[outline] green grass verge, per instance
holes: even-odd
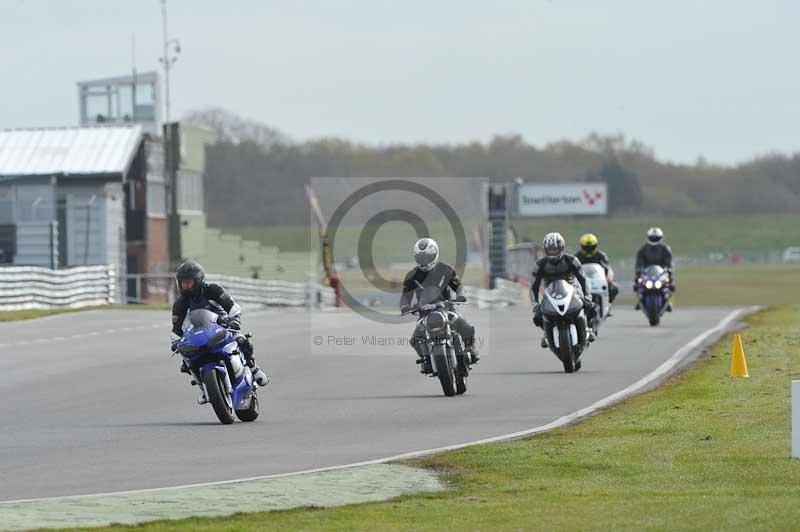
[[[766,306],[790,304],[800,301],[800,265],[787,265],[741,264],[733,266],[713,266],[682,269],[676,272],[677,286],[675,301],[677,305],[698,306],[740,306],[756,304]]]
[[[540,241],[543,235],[551,231],[559,231],[564,235],[569,249],[577,249],[579,236],[587,232],[595,233],[600,241],[600,246],[610,254],[612,259],[633,259],[637,250],[644,242],[647,228],[658,225],[664,230],[666,238],[676,255],[688,257],[706,257],[710,252],[729,253],[734,252],[744,256],[760,256],[777,250],[781,251],[787,247],[800,245],[796,228],[800,223],[800,216],[759,214],[752,215],[667,218],[656,216],[625,218],[561,218],[514,221],[514,226],[520,239],[528,238],[535,242]]]
[[[643,243],[646,230],[653,225],[661,226],[676,254],[681,256],[704,257],[710,252],[735,252],[745,256],[758,256],[800,244],[796,229],[800,224],[800,216],[759,214],[754,215],[692,217],[675,218],[655,216],[626,218],[560,217],[525,220],[514,220],[512,224],[519,238],[539,242],[547,232],[558,231],[565,235],[569,249],[576,249],[581,233],[594,232],[601,240],[601,247],[611,255],[612,259],[633,258],[636,251]],[[234,233],[267,245],[277,246],[283,251],[308,251],[319,246],[315,227],[286,225],[267,227],[226,227],[223,231]],[[416,235],[407,224],[396,222],[384,226],[378,233],[373,250],[376,262],[409,262],[409,246]],[[338,258],[357,255],[356,243],[363,227],[341,226],[337,238],[342,248],[335,251]],[[432,236],[439,239],[443,253],[454,253],[446,243],[452,242],[452,233],[446,223],[435,222],[428,225]],[[471,232],[476,221],[463,220],[468,239],[472,241]]]
[[[677,286],[674,301],[677,306],[744,306],[753,305],[772,306],[792,304],[800,300],[800,265],[741,264],[737,265],[711,266],[681,269],[676,272]],[[633,296],[619,297],[619,304],[633,303]]]
[[[800,482],[800,460],[790,460],[790,379],[800,377],[800,340],[796,333],[800,320],[800,306],[785,306],[749,317],[750,328],[744,334],[751,379],[728,379],[731,337],[725,337],[701,362],[655,391],[631,399],[576,425],[517,441],[468,448],[412,462],[442,472],[450,487],[447,492],[403,497],[384,502],[323,509],[306,509],[150,523],[134,527],[143,531],[334,530],[632,530],[796,530],[800,512],[796,499]],[[85,530],[118,530],[120,526]]]
[[[91,310],[169,310],[171,307],[165,304],[149,304],[145,305],[121,305],[99,306],[76,308],[46,309],[35,309],[16,311],[0,311],[0,322],[6,322],[33,319],[62,314],[68,313],[81,312]]]
[[[677,306],[747,306],[755,304],[766,306],[791,304],[800,300],[800,265],[739,264],[741,265],[719,265],[689,268],[682,268],[677,271],[677,282],[678,288],[674,300]],[[354,291],[374,288],[360,270],[342,271],[339,275],[348,289]],[[485,280],[482,269],[469,268],[464,273],[463,281],[470,286],[482,286]],[[401,280],[406,272],[380,270],[381,275],[387,279]],[[623,304],[631,304],[634,297],[630,295],[621,297],[614,303]]]

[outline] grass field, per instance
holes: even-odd
[[[636,250],[644,243],[646,230],[652,226],[659,226],[664,230],[667,240],[676,255],[688,257],[704,257],[713,252],[726,253],[736,253],[746,256],[761,256],[773,251],[782,250],[787,247],[800,245],[800,237],[796,229],[800,224],[800,216],[782,215],[743,215],[731,216],[669,218],[656,217],[638,218],[601,218],[589,220],[577,218],[548,220],[542,219],[514,223],[519,237],[539,241],[547,231],[561,231],[571,248],[577,248],[578,239],[585,231],[597,234],[603,248],[614,258],[633,258]]]
[[[765,265],[757,264],[747,265],[742,264],[733,266],[710,266],[680,270],[677,274],[677,290],[675,294],[675,301],[677,305],[705,306],[710,305],[722,306],[769,305],[780,305],[800,302],[800,265]]]
[[[643,241],[646,229],[657,224],[662,227],[677,256],[704,257],[711,252],[729,253],[735,252],[745,256],[759,256],[800,244],[796,228],[800,226],[800,216],[759,214],[755,215],[671,218],[658,217],[612,218],[544,218],[524,221],[516,220],[512,223],[519,238],[539,242],[545,233],[552,231],[562,232],[567,240],[569,248],[574,249],[581,234],[593,231],[599,238],[602,246],[614,259],[632,258]],[[307,251],[319,245],[314,227],[300,226],[276,226],[272,227],[229,227],[224,230],[288,251]],[[376,263],[409,261],[409,248],[416,235],[409,225],[397,222],[385,226],[378,233],[373,250]],[[357,241],[363,227],[342,226],[337,237],[336,260],[357,255]],[[451,253],[452,232],[445,223],[432,223],[429,227],[433,237],[439,240],[444,253]],[[470,242],[472,228],[478,221],[465,218],[463,224]]]
[[[720,306],[777,305],[790,304],[800,301],[800,265],[739,264],[684,268],[677,272],[677,290],[675,294],[674,301],[677,306]],[[341,272],[341,278],[348,290],[362,290],[373,287],[359,270]],[[482,286],[484,279],[483,270],[469,268],[464,273],[464,283],[474,286]],[[406,271],[379,269],[383,278],[401,280]],[[619,297],[616,304],[629,304],[633,302],[633,295]]]
[[[656,530],[796,530],[800,514],[796,496],[800,480],[800,460],[790,459],[789,381],[800,376],[800,340],[796,333],[800,320],[800,306],[784,306],[753,316],[744,335],[751,379],[729,379],[731,336],[725,337],[702,361],[657,390],[629,400],[579,424],[521,440],[462,449],[413,462],[417,466],[435,469],[443,475],[450,488],[447,492],[403,497],[383,502],[323,509],[310,508],[218,518],[196,518],[180,521],[163,521],[134,527],[142,531],[339,530]],[[120,526],[85,530],[118,530]]]

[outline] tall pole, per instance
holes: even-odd
[[[170,108],[171,104],[170,97],[170,71],[172,67],[177,60],[177,54],[180,53],[180,44],[178,39],[169,39],[167,19],[167,7],[166,0],[161,0],[162,14],[162,27],[163,55],[159,58],[159,62],[163,65],[165,82],[165,113],[164,122],[169,123],[171,118],[170,113]],[[170,55],[169,45],[174,45],[174,55]]]
[[[162,63],[164,67],[165,83],[165,123],[170,123],[170,74],[171,62],[169,57],[168,42],[167,9],[166,0],[161,0],[162,8],[162,26],[163,50]]]
[[[162,129],[164,138],[165,168],[165,175],[170,208],[168,214],[168,252],[171,261],[177,261],[180,256],[180,228],[177,210],[177,169],[179,162],[179,141],[177,124],[172,124],[170,109],[171,105],[170,94],[170,72],[181,50],[179,40],[169,38],[167,19],[167,9],[166,0],[161,0],[162,20],[163,56],[159,58],[159,62],[163,65],[165,88],[164,124]],[[173,45],[172,55],[170,51],[170,45]]]

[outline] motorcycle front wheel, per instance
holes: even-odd
[[[650,296],[646,298],[645,303],[646,315],[647,315],[650,326],[658,326],[660,322],[659,310],[657,307],[657,301],[654,296]]]
[[[231,424],[235,422],[234,412],[230,398],[226,399],[222,379],[218,371],[213,370],[203,373],[202,378],[205,389],[209,400],[219,420],[223,424]]]
[[[445,396],[450,397],[456,395],[455,370],[451,365],[450,358],[447,356],[446,345],[434,345],[432,353],[432,360],[435,368]]]
[[[561,359],[565,373],[571,373],[575,372],[575,362],[572,350],[572,340],[569,326],[567,325],[560,326],[558,331],[559,339],[559,358]]]

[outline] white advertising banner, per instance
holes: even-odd
[[[523,184],[518,187],[518,193],[517,212],[519,216],[528,217],[568,215],[606,215],[608,210],[607,195],[607,188],[605,183],[573,183],[571,184]]]

